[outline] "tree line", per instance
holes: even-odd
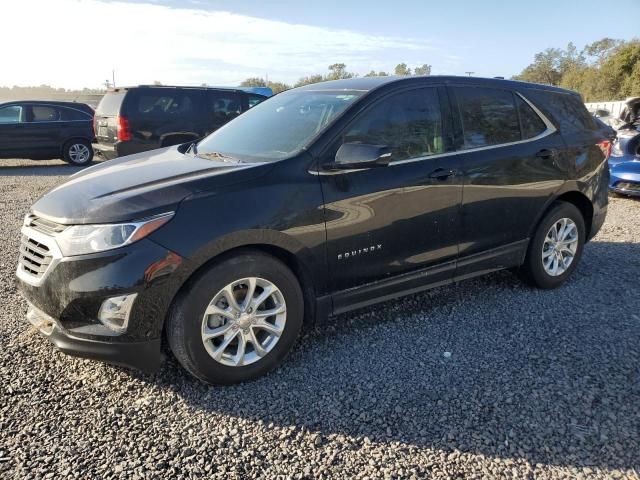
[[[621,100],[633,96],[640,96],[640,38],[627,41],[605,38],[585,46],[581,51],[572,43],[568,43],[566,49],[550,48],[536,54],[532,63],[512,79],[558,86],[578,91],[586,102]]]
[[[355,78],[359,76],[358,74],[347,70],[346,64],[342,63],[335,63],[328,67],[329,72],[326,74],[316,74],[302,77],[292,85],[281,82],[273,82],[260,77],[254,77],[248,78],[241,82],[240,86],[249,87],[268,87],[272,89],[274,93],[279,93],[285,90],[292,88],[315,83],[332,80]],[[399,75],[403,76],[418,75],[431,75],[431,65],[425,64],[416,67],[412,70],[406,63],[400,63],[395,68],[393,73],[389,73],[384,71],[377,71],[372,70],[363,76],[365,77]]]

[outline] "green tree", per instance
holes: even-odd
[[[370,72],[364,75],[366,77],[388,76],[390,75],[386,72],[382,71],[377,72],[373,70],[370,71]]]
[[[416,67],[414,69],[414,75],[431,75],[431,69],[432,69],[431,65],[427,64],[423,64],[422,66]]]
[[[295,84],[294,86],[297,87],[321,82],[325,80],[323,76],[319,74],[315,74],[317,75],[313,75],[300,78]]]
[[[329,66],[328,68],[330,72],[325,78],[325,80],[334,80],[352,78],[356,75],[346,71],[346,65],[343,63],[336,63]]]
[[[396,76],[397,75],[402,76],[407,76],[411,75],[411,69],[409,68],[408,67],[406,63],[401,63],[396,66],[394,71]]]

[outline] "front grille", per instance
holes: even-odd
[[[19,264],[19,268],[24,272],[38,279],[42,277],[49,267],[53,259],[49,247],[25,235],[21,237]]]
[[[640,191],[640,183],[621,182],[617,182],[614,186],[616,188],[624,190]]]
[[[62,232],[66,227],[66,226],[51,221],[34,215],[29,215],[25,223],[32,228],[37,231],[44,233],[48,235],[53,235]]]

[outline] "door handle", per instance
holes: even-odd
[[[454,170],[447,170],[443,168],[438,168],[434,170],[428,175],[428,177],[433,179],[437,179],[438,180],[443,181],[450,177],[453,177],[458,173]]]
[[[553,149],[542,149],[536,153],[536,157],[547,159],[555,157],[556,153],[557,152]]]

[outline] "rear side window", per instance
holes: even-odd
[[[389,146],[392,154],[392,161],[423,157],[444,152],[442,121],[439,99],[436,88],[424,88],[396,94],[386,98],[365,112],[351,125],[343,136],[342,143],[360,143]]]
[[[23,112],[23,107],[19,105],[10,105],[12,106],[0,107],[0,124],[13,123],[19,123],[24,121]]]
[[[69,108],[60,108],[61,119],[65,121],[89,120],[91,120],[91,116],[84,112],[77,110]]]
[[[164,91],[147,90],[143,91],[131,92],[127,98],[127,114],[139,115],[146,118],[160,119],[191,115],[194,111],[197,100],[193,98],[195,94],[188,92],[182,92],[178,90]]]
[[[547,128],[544,122],[528,103],[523,100],[518,94],[515,97],[521,124],[522,132],[522,139],[529,139],[537,136],[544,132]]]
[[[549,116],[552,117],[562,133],[566,135],[577,134],[599,129],[593,117],[589,113],[578,95],[535,90],[532,90],[524,92],[524,95],[531,100]]]
[[[98,106],[96,110],[96,115],[101,116],[115,116],[119,115],[121,105],[125,96],[126,92],[107,92],[103,97]]]
[[[455,89],[463,130],[463,142],[462,149],[468,149],[514,142],[521,140],[521,135],[518,114],[513,95],[510,91],[487,88],[457,87]]]
[[[236,92],[216,91],[207,92],[207,102],[208,106],[207,111],[211,122],[214,127],[218,128],[239,115],[242,111],[242,98],[240,94]]]
[[[31,107],[32,115],[32,122],[39,122],[56,121],[60,120],[60,111],[54,107],[48,106],[38,106],[34,105]]]
[[[261,96],[262,95],[251,94],[247,94],[248,102],[248,107],[250,108],[262,102],[262,101],[266,100],[267,97]]]

